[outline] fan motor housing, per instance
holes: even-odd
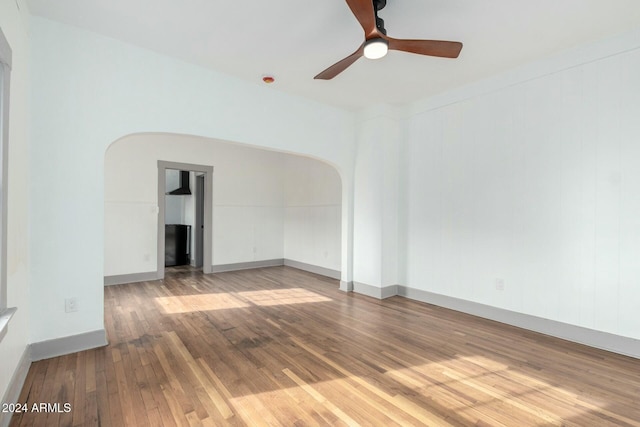
[[[373,0],[374,7],[376,11],[382,10],[386,5],[386,0]]]
[[[385,35],[387,34],[386,30],[384,26],[384,20],[381,18],[376,16],[376,26],[379,31]]]
[[[382,9],[386,6],[386,0],[372,0],[375,12],[376,26],[379,31],[383,34],[385,35],[387,34],[386,30],[384,26],[384,20],[378,16],[378,11]]]

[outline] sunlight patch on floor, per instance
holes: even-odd
[[[302,288],[292,288],[288,289],[283,289],[256,291],[239,292],[237,295],[245,299],[258,306],[268,306],[292,304],[311,303],[324,302],[331,301],[331,299]]]
[[[324,302],[331,301],[331,299],[301,288],[291,288],[289,289],[280,289],[231,293],[218,293],[176,296],[156,297],[154,302],[166,313],[171,314],[241,308],[245,308],[253,306],[270,306]]]
[[[555,396],[557,401],[573,402],[579,398],[576,394],[558,385],[551,384],[535,376],[526,374],[507,365],[482,356],[461,356],[440,362],[435,361],[405,368],[395,369],[384,366],[387,375],[403,386],[421,394],[426,392],[428,388],[440,389],[444,386],[452,392],[473,395],[477,400],[471,405],[466,405],[455,409],[457,414],[470,421],[477,419],[476,409],[484,405],[505,405],[535,420],[551,425],[562,425],[563,420],[577,417],[588,412],[599,412],[622,422],[634,425],[633,421],[607,410],[604,405],[590,404],[583,401],[580,406],[567,404],[561,414],[560,407],[555,407],[552,411],[535,404],[539,401],[544,401],[550,396]],[[493,386],[497,376],[501,377],[500,383],[504,383],[505,377],[513,385],[508,389],[500,389]],[[395,361],[400,361],[400,358],[394,357]],[[539,400],[536,395],[543,396]],[[441,398],[446,399],[446,393]]]
[[[170,314],[185,313],[197,311],[205,311],[229,309],[249,307],[251,305],[227,293],[215,293],[211,294],[189,295],[162,297],[156,297],[155,302],[164,312]]]
[[[238,416],[251,424],[252,420],[259,419],[263,414],[264,402],[269,402],[270,411],[266,415],[279,411],[276,406],[282,406],[283,411],[292,412],[291,402],[295,400],[296,415],[291,418],[300,422],[304,425],[318,425],[318,417],[322,417],[327,425],[343,425],[350,426],[371,425],[370,420],[359,422],[357,418],[363,416],[354,407],[367,407],[367,416],[378,420],[377,425],[403,425],[450,427],[457,424],[448,421],[441,415],[428,406],[423,406],[412,398],[396,393],[389,393],[376,385],[372,384],[365,378],[353,375],[335,379],[319,381],[307,381],[293,371],[294,368],[286,368],[281,371],[291,382],[286,385],[279,379],[279,388],[230,398],[229,402]],[[350,399],[345,399],[340,396],[350,395]],[[274,420],[273,424],[281,424]]]

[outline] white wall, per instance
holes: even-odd
[[[280,153],[244,147],[236,158],[229,156],[215,158],[214,167],[213,221],[213,265],[229,264],[242,262],[277,259],[283,258],[283,204],[282,157]]]
[[[284,195],[285,199],[284,218],[284,258],[337,271],[341,270],[341,203],[342,189],[340,177],[334,168],[317,160],[296,156],[285,156],[284,161]]]
[[[637,258],[640,251],[640,98],[640,37],[631,37],[634,48],[612,40],[613,53],[594,45],[592,51],[603,51],[602,58],[583,61],[585,49],[567,54],[562,61],[553,59],[486,82],[440,98],[441,106],[427,103],[416,107],[408,122],[405,220],[407,233],[406,286],[633,338],[640,338],[640,265]],[[504,283],[503,291],[497,289],[499,283]]]
[[[107,152],[105,162],[105,276],[156,271],[157,219],[155,208],[157,201],[157,160],[213,166],[213,259],[203,261],[213,265],[283,258],[283,194],[282,173],[283,159],[280,153],[202,138],[165,134],[145,134],[126,137],[113,144]],[[178,224],[184,221],[184,206],[180,205]],[[184,196],[165,196],[166,200],[186,198]],[[138,185],[130,185],[133,180],[143,181]]]
[[[398,284],[398,257],[399,173],[402,133],[397,109],[387,106],[376,106],[361,113],[358,123],[358,149],[354,174],[354,244],[353,248],[354,272],[354,281],[363,284],[379,288]]]
[[[30,177],[28,158],[28,102],[28,79],[30,70],[28,33],[29,25],[28,9],[23,1],[19,1],[20,7],[19,11],[14,0],[0,0],[0,26],[12,50],[12,65],[10,95],[8,189],[7,266],[7,292],[8,306],[19,308],[9,325],[7,333],[0,343],[0,398],[4,395],[20,359],[29,341],[29,321],[31,309],[29,299],[29,293],[28,218],[28,193]]]
[[[32,283],[33,309],[31,338],[33,342],[103,329],[104,225],[104,155],[109,144],[126,135],[148,132],[163,132],[202,136],[298,153],[324,159],[337,167],[347,180],[354,153],[352,113],[279,92],[270,87],[249,83],[88,32],[39,18],[32,18],[32,68],[31,91],[33,98],[31,137],[31,166],[35,171],[30,188]],[[152,221],[150,200],[134,208],[131,214],[141,216],[143,221]],[[240,250],[222,254],[214,250],[214,257],[221,255],[219,262],[232,262],[246,255]],[[79,312],[64,313],[64,297],[78,297]],[[131,243],[142,249],[153,238],[151,234]],[[271,239],[255,230],[258,240]],[[247,237],[255,231],[237,230]],[[256,257],[272,257],[270,253],[257,253]],[[223,215],[233,215],[233,205]],[[145,178],[141,178],[138,185],[146,185]]]

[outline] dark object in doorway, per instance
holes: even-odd
[[[191,225],[175,224],[165,224],[165,267],[184,265],[188,265],[190,262],[191,230]]]

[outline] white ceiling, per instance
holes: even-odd
[[[28,6],[33,14],[79,27],[261,84],[262,74],[273,74],[276,78],[273,88],[338,106],[354,109],[377,103],[404,104],[478,80],[516,66],[552,55],[568,48],[640,27],[640,0],[388,0],[386,8],[380,12],[389,35],[396,38],[417,38],[461,41],[465,45],[458,60],[433,58],[392,51],[385,58],[375,61],[362,58],[332,81],[313,80],[316,74],[356,50],[363,40],[363,32],[344,0],[264,0],[243,1],[195,0],[27,0]]]

